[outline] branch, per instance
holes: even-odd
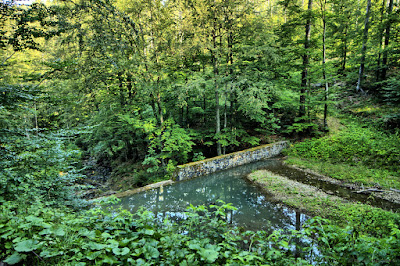
[[[373,192],[385,192],[385,190],[383,190],[375,188],[370,188],[366,189],[353,192],[355,193],[359,193],[358,194],[362,193],[365,194],[369,194]]]
[[[13,56],[17,53],[16,52],[15,50],[13,53],[2,62],[1,66],[4,66],[6,61],[7,61]]]

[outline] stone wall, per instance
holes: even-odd
[[[177,170],[174,175],[173,180],[179,181],[186,180],[216,172],[222,170],[268,158],[279,155],[285,147],[289,144],[285,141],[274,143],[260,146],[253,148],[208,159],[187,164],[177,166]]]

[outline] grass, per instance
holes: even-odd
[[[336,218],[331,215],[333,209],[339,208],[345,203],[342,203],[341,199],[335,196],[331,196],[313,187],[272,173],[266,170],[260,170],[249,175],[248,178],[273,195],[275,200],[279,201],[287,205],[314,215],[321,216],[325,218]],[[339,220],[343,220],[340,217]]]
[[[400,181],[399,177],[394,176],[390,171],[382,169],[371,169],[366,166],[361,164],[356,166],[343,163],[333,163],[324,161],[320,161],[309,159],[304,159],[290,156],[286,161],[287,164],[294,165],[298,166],[298,167],[310,169],[321,174],[340,180],[346,181],[369,187],[378,187],[382,188],[387,189],[393,188],[400,189]]]
[[[400,215],[365,204],[347,201],[335,196],[329,195],[312,186],[306,185],[296,181],[291,180],[285,177],[277,175],[266,170],[260,170],[250,174],[247,178],[271,194],[272,194],[275,200],[315,216],[320,216],[329,219],[336,224],[343,227],[350,224],[357,226],[362,231],[377,236],[381,236],[386,234],[387,225],[389,222],[398,223],[400,219]]]

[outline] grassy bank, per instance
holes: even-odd
[[[314,187],[277,175],[265,170],[260,170],[249,175],[248,179],[255,183],[273,195],[275,200],[279,201],[287,205],[306,212],[312,215],[328,218],[336,224],[342,227],[350,225],[354,226],[364,233],[368,234],[372,234],[379,237],[389,233],[390,229],[389,224],[398,224],[400,221],[400,215],[364,204],[346,201],[338,197],[329,195],[321,191]]]
[[[301,167],[310,169],[321,174],[329,176],[336,179],[355,183],[366,186],[375,187],[379,187],[387,189],[393,188],[400,189],[400,172],[399,168],[400,156],[400,135],[380,131],[375,128],[359,124],[353,121],[343,120],[344,126],[338,130],[320,138],[309,139],[302,142],[295,143],[287,152],[288,158],[287,163]]]
[[[290,156],[285,162],[290,165],[294,165],[302,168],[309,169],[315,172],[340,180],[349,182],[368,187],[378,187],[386,189],[394,188],[396,189],[400,189],[400,182],[399,177],[393,175],[393,172],[383,169],[372,169],[362,165],[358,165],[356,166],[344,163],[334,163],[325,161],[321,161]]]

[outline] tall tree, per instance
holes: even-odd
[[[346,75],[347,65],[349,60],[349,56],[354,48],[353,47],[355,44],[354,40],[356,39],[356,28],[358,13],[358,6],[356,1],[348,0],[341,0],[337,1],[330,1],[332,9],[333,16],[329,23],[332,33],[331,31],[332,38],[331,38],[335,45],[334,49],[328,52],[334,53],[333,58],[339,58],[340,60],[337,64],[338,68],[337,73],[341,75]]]
[[[306,112],[306,106],[305,108],[306,100],[306,93],[308,81],[308,77],[309,59],[310,38],[311,34],[312,11],[312,8],[313,0],[308,0],[307,18],[306,21],[305,29],[304,44],[303,65],[303,69],[301,79],[300,101],[300,105],[299,116],[301,117],[305,116]]]
[[[370,12],[371,6],[371,0],[368,0],[366,9],[364,27],[363,36],[363,40],[361,54],[360,65],[359,69],[358,78],[356,89],[357,92],[360,92],[364,94],[366,92],[362,89],[361,85],[363,78],[365,66],[365,62],[366,56],[368,37],[369,25]]]
[[[389,0],[387,11],[387,18],[385,30],[385,38],[383,55],[382,62],[382,68],[380,78],[380,80],[385,80],[386,78],[387,71],[388,67],[388,53],[390,40],[391,34],[390,34],[392,22],[393,1],[394,0]]]
[[[324,109],[323,122],[325,130],[329,129],[328,128],[327,121],[328,105],[327,100],[328,102],[329,85],[327,80],[326,71],[326,37],[327,17],[327,13],[326,15],[327,9],[327,0],[320,0],[321,17],[322,21],[322,72],[324,85],[325,89],[324,98]]]
[[[382,1],[380,9],[380,19],[377,32],[378,37],[377,40],[379,45],[378,54],[377,64],[376,75],[376,80],[379,81],[381,76],[381,65],[382,49],[384,34],[384,19],[386,7],[386,1],[388,0],[382,0]]]

